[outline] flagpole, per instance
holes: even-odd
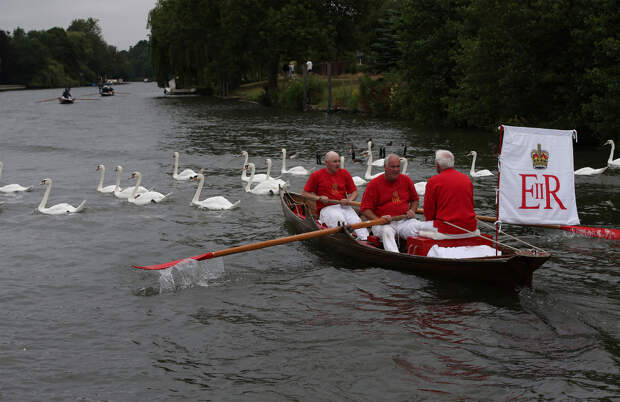
[[[496,222],[499,220],[499,204],[500,174],[500,170],[499,165],[503,142],[503,135],[504,129],[503,125],[500,125],[499,128],[500,139],[499,143],[498,164],[497,184],[496,193]],[[495,238],[496,244],[496,256],[498,255],[498,251],[497,244],[498,240],[499,230],[498,224],[495,222],[495,230],[496,240]]]

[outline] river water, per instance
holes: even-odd
[[[130,264],[151,264],[291,234],[283,222],[278,198],[245,193],[240,177],[243,160],[235,155],[246,149],[259,172],[265,170],[265,158],[273,158],[275,175],[279,174],[281,149],[300,155],[287,166],[316,167],[315,152],[346,151],[351,143],[363,148],[368,137],[398,153],[408,143],[409,175],[416,181],[433,175],[432,150],[445,147],[456,153],[458,170],[469,171],[468,150],[478,150],[478,166],[496,171],[497,135],[488,133],[420,130],[395,121],[370,119],[354,115],[285,113],[248,103],[200,98],[163,98],[156,85],[137,83],[117,87],[117,96],[101,99],[92,88],[75,88],[72,92],[79,100],[73,105],[39,101],[60,96],[60,90],[0,92],[0,159],[5,163],[1,184],[16,183],[35,186],[33,192],[0,196],[0,358],[0,400],[314,400],[611,399],[620,397],[620,248],[617,242],[579,237],[566,232],[527,228],[509,228],[509,232],[550,251],[554,256],[534,274],[533,286],[515,293],[491,287],[431,279],[375,267],[354,266],[308,244],[294,243],[187,265],[174,275],[134,270]],[[617,227],[620,220],[620,171],[576,179],[578,207],[583,225]],[[132,171],[143,172],[143,186],[174,195],[165,203],[140,207],[96,192],[100,162],[106,165],[105,185],[113,184],[113,166],[124,166],[123,187]],[[172,180],[172,152],[179,151],[181,168],[205,169],[206,183],[201,198],[218,194],[241,202],[241,209],[230,211],[201,211],[189,206],[196,184]],[[51,216],[34,213],[45,188],[38,183],[47,176],[54,180],[49,204],[87,200],[86,212],[70,216]],[[474,179],[477,213],[493,215],[495,179]],[[603,167],[610,149],[576,147],[575,166]],[[347,161],[347,168],[355,175],[363,176],[365,166]],[[291,189],[301,191],[304,177],[288,177]]]

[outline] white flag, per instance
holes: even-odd
[[[574,225],[579,224],[575,198],[573,153],[572,138],[577,133],[573,130],[558,130],[507,126],[503,126],[503,138],[499,160],[500,181],[499,186],[499,219],[507,223],[530,224],[555,224]]]

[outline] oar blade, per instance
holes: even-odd
[[[589,237],[606,239],[611,240],[620,240],[620,229],[614,229],[594,227],[574,226],[562,225],[559,229],[565,230],[585,236]]]
[[[161,270],[169,268],[174,266],[183,261],[189,259],[193,259],[199,261],[207,259],[212,258],[213,254],[212,252],[208,252],[203,254],[191,257],[188,257],[176,260],[158,264],[141,266],[136,265],[132,265],[134,268],[144,270]]]

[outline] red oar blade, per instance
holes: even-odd
[[[560,228],[571,232],[580,234],[585,236],[592,237],[601,238],[611,240],[620,240],[620,229],[614,229],[594,227],[577,226],[561,225]]]
[[[133,265],[134,268],[145,270],[161,270],[169,268],[176,265],[181,262],[188,259],[193,259],[199,261],[211,258],[213,255],[212,251],[207,253],[191,257],[188,257],[180,259],[159,264],[152,265],[142,266]]]

